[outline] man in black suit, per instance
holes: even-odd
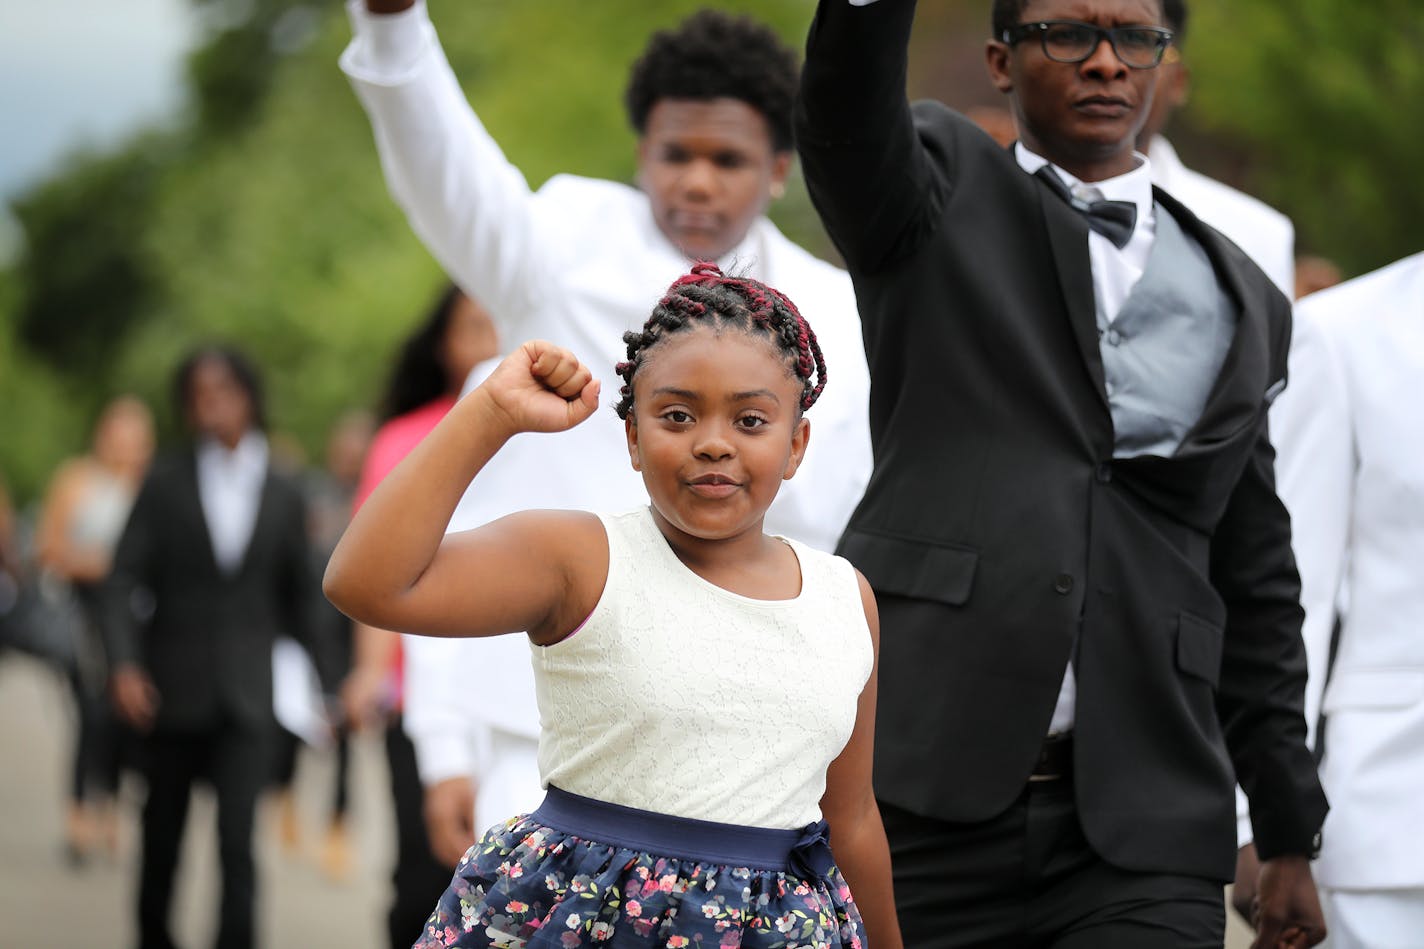
[[[876,587],[883,625],[875,779],[894,859],[897,900],[907,946],[1220,947],[1225,927],[1222,888],[1234,869],[1233,776],[1247,790],[1262,856],[1260,945],[1309,945],[1324,936],[1308,863],[1326,807],[1304,739],[1301,613],[1286,514],[1275,494],[1265,408],[1283,381],[1291,314],[1287,302],[1247,256],[1150,183],[1150,168],[1132,146],[1152,101],[1156,66],[1169,42],[1158,0],[996,0],[987,58],[992,80],[1009,98],[1022,139],[1008,151],[940,103],[906,103],[906,48],[914,14],[913,0],[821,0],[809,37],[796,130],[810,192],[855,281],[872,377],[873,476],[839,548]]]
[[[329,650],[311,640],[312,618],[319,594],[309,558],[304,501],[297,480],[276,470],[269,461],[260,388],[255,370],[238,352],[215,348],[196,351],[179,369],[175,386],[178,406],[197,442],[193,447],[156,463],[142,486],[117,549],[105,591],[104,632],[112,666],[111,693],[120,715],[143,735],[147,796],[143,812],[142,869],[138,896],[139,936],[142,949],[170,949],[169,913],[180,844],[193,782],[206,779],[216,791],[223,889],[217,937],[218,949],[235,949],[254,945],[255,872],[251,837],[257,798],[272,768],[272,646],[277,634],[293,635],[305,642],[330,682]]]

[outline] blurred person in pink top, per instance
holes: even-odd
[[[356,623],[352,670],[342,687],[341,702],[349,723],[354,727],[383,726],[396,820],[397,852],[393,873],[394,897],[388,920],[391,946],[404,948],[421,928],[430,911],[430,896],[447,886],[451,870],[432,853],[423,814],[423,789],[416,767],[415,751],[402,725],[403,654],[399,634]],[[381,409],[382,422],[367,453],[353,503],[357,510],[382,480],[454,406],[466,378],[479,363],[498,354],[498,337],[488,313],[451,283],[423,322],[404,342],[395,363]]]

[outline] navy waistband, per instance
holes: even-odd
[[[542,803],[530,816],[534,821],[585,840],[668,857],[728,866],[794,872],[808,878],[824,876],[832,865],[826,821],[821,821],[796,831],[753,827],[685,818],[653,812],[584,797],[550,786]]]

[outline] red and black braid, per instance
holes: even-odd
[[[787,359],[790,371],[804,383],[800,409],[809,410],[824,390],[828,376],[824,357],[813,330],[789,298],[779,291],[751,278],[726,276],[714,263],[704,261],[696,263],[688,274],[678,278],[659,301],[640,332],[626,332],[623,338],[627,346],[627,360],[617,364],[616,371],[624,380],[615,412],[625,420],[633,406],[633,379],[648,350],[668,335],[696,325],[729,326],[769,336]]]

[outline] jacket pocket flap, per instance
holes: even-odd
[[[1224,631],[1220,626],[1193,614],[1184,612],[1179,615],[1177,635],[1176,654],[1177,665],[1181,671],[1200,677],[1215,686],[1219,679],[1222,656]]]
[[[1338,669],[1333,673],[1322,702],[1322,712],[1327,715],[1345,709],[1378,709],[1410,707],[1424,698],[1424,669]]]
[[[968,600],[977,566],[978,552],[970,548],[950,546],[931,541],[869,532],[852,528],[843,536],[839,553],[863,572],[875,592],[931,600],[951,605],[961,605]]]

